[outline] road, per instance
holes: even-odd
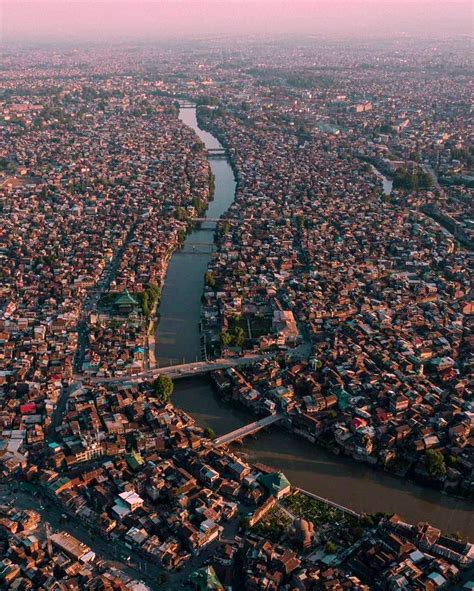
[[[440,187],[441,189],[436,172],[433,169],[430,164],[424,164],[423,167],[425,171],[432,179],[435,187],[439,189]]]
[[[48,441],[54,441],[56,436],[56,430],[62,422],[66,408],[67,402],[71,394],[74,392],[82,390],[82,383],[76,382],[71,385],[67,387],[63,387],[58,402],[55,407],[52,416],[51,424],[48,433]]]
[[[262,355],[254,355],[254,356],[234,358],[224,358],[208,362],[204,361],[176,365],[159,368],[133,375],[109,377],[94,377],[90,378],[91,383],[107,383],[138,382],[150,380],[162,375],[175,379],[196,376],[200,375],[221,369],[227,369],[256,362],[266,357]],[[76,375],[75,378],[80,380],[82,376]]]
[[[162,589],[156,582],[158,576],[164,572],[160,566],[149,562],[144,567],[144,561],[138,562],[133,554],[130,561],[126,560],[131,552],[124,547],[123,543],[106,541],[79,521],[69,516],[66,520],[62,519],[63,511],[61,507],[53,504],[49,499],[45,500],[23,489],[19,490],[17,484],[13,482],[0,490],[0,505],[13,501],[13,507],[20,509],[33,509],[41,515],[43,528],[45,523],[49,523],[53,531],[66,531],[87,545],[96,553],[97,557],[111,566],[120,569],[133,578],[144,580],[153,590]],[[45,535],[41,528],[37,533]]]
[[[49,499],[44,499],[28,490],[19,489],[17,483],[9,483],[0,487],[0,506],[13,501],[14,508],[23,509],[32,509],[38,512],[42,518],[41,528],[35,532],[43,539],[45,535],[44,528],[45,524],[49,523],[53,531],[66,531],[90,547],[97,555],[96,560],[100,560],[106,566],[117,568],[134,578],[145,582],[153,591],[167,589],[171,591],[184,586],[190,574],[203,566],[213,556],[220,541],[216,540],[207,546],[197,555],[192,556],[179,571],[168,572],[155,562],[137,557],[136,553],[124,547],[123,542],[114,542],[105,540],[74,517],[62,518],[63,510],[60,505],[56,505]],[[249,513],[250,507],[245,505],[240,505],[238,514],[231,520],[223,524],[224,529],[222,535],[224,539],[233,540],[238,532],[241,518]],[[167,581],[164,585],[157,582],[162,574],[166,574]]]
[[[138,222],[134,221],[129,230],[122,246],[116,251],[106,267],[101,277],[96,286],[89,290],[83,305],[81,316],[77,326],[78,338],[78,343],[74,363],[75,370],[76,372],[81,370],[88,343],[88,328],[87,317],[88,313],[96,309],[98,303],[103,293],[109,289],[111,283],[114,278],[121,261],[124,253],[127,247],[134,235]]]

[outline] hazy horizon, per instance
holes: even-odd
[[[400,35],[416,37],[452,37],[472,34],[472,9],[470,0],[72,0],[1,0],[1,32],[3,41],[74,41],[159,40],[256,35],[274,36],[315,35],[338,37],[394,37]]]

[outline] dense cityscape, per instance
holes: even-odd
[[[472,393],[472,279],[474,155],[472,128],[473,64],[466,40],[325,41],[305,38],[285,43],[253,39],[228,44],[224,40],[187,43],[43,47],[10,46],[4,52],[0,74],[0,589],[91,590],[218,589],[269,590],[474,589],[474,411]],[[265,437],[267,431],[306,442],[310,455],[325,452],[343,472],[348,460],[388,479],[394,489],[406,482],[459,509],[414,521],[409,511],[385,509],[383,497],[372,511],[292,480],[283,467],[252,460],[245,452],[243,439]],[[185,383],[190,393],[204,379],[219,408],[245,418],[233,430],[215,429],[178,404],[175,392]]]

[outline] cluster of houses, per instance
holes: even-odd
[[[180,122],[169,102],[147,95],[128,80],[117,82],[111,90],[108,79],[91,90],[85,81],[52,77],[50,92],[45,94],[43,77],[30,79],[28,96],[10,97],[0,104],[3,132],[0,144],[0,206],[3,214],[0,241],[1,284],[0,289],[0,410],[1,454],[8,453],[12,462],[22,461],[17,452],[22,443],[34,445],[43,443],[62,387],[71,382],[75,371],[101,375],[134,373],[154,362],[153,317],[170,255],[185,234],[187,221],[210,196],[209,166],[195,133]],[[131,298],[132,310],[118,302],[116,314],[99,313],[96,305],[109,296],[117,299]],[[26,182],[10,183],[9,179],[17,176]],[[22,125],[12,113],[22,117]],[[152,288],[152,296],[143,295]]]
[[[67,532],[46,530],[46,525],[38,512],[28,509],[23,510],[12,507],[0,507],[0,583],[4,589],[31,591],[38,589],[49,591],[60,589],[77,588],[89,591],[150,591],[150,587],[111,565],[101,568],[96,562],[96,555],[88,546]]]
[[[48,496],[66,512],[112,542],[125,545],[148,560],[155,561],[165,568],[173,570],[217,540],[227,528],[230,535],[237,530],[242,512],[255,510],[270,497],[279,498],[290,491],[290,485],[283,475],[254,468],[230,451],[215,448],[188,416],[169,405],[163,405],[154,400],[150,391],[133,387],[119,387],[112,391],[87,391],[77,394],[71,403],[55,441],[50,443],[48,452],[35,459],[39,469],[32,465],[24,471],[27,478],[38,483]],[[64,469],[74,467],[74,475],[68,476]]]
[[[365,528],[359,540],[338,555],[323,552],[312,542],[303,550],[288,536],[277,543],[252,533],[238,538],[233,544],[222,544],[215,553],[212,562],[212,573],[221,583],[220,589],[225,589],[242,580],[245,589],[251,591],[265,590],[270,591],[284,590],[315,591],[326,589],[353,589],[359,591],[374,589],[426,589],[432,591],[438,589],[453,588],[459,580],[461,569],[473,561],[473,546],[442,536],[439,531],[425,523],[412,526],[402,522],[396,515],[390,518],[381,519],[377,525]],[[304,520],[296,520],[296,527],[307,526],[310,524]]]
[[[446,491],[471,495],[473,486],[471,361],[472,333],[472,256],[470,250],[459,246],[458,237],[439,224],[423,207],[432,200],[463,206],[450,189],[383,192],[377,174],[360,156],[377,157],[390,164],[423,132],[427,162],[434,165],[430,145],[439,127],[451,129],[446,150],[461,149],[460,125],[466,106],[461,94],[457,104],[439,108],[431,129],[427,112],[411,118],[388,142],[380,132],[380,104],[374,101],[371,110],[345,109],[340,116],[341,130],[336,134],[316,126],[302,137],[297,127],[297,108],[283,115],[284,97],[270,109],[265,91],[260,89],[248,104],[232,101],[232,91],[221,109],[200,109],[200,123],[215,132],[228,151],[238,182],[236,197],[218,231],[218,253],[211,262],[204,297],[202,321],[211,350],[231,354],[244,349],[267,350],[291,347],[297,357],[302,339],[311,350],[309,361],[295,377],[286,380],[285,387],[297,389],[296,404],[291,391],[282,396],[274,386],[278,366],[262,372],[256,367],[257,382],[245,375],[234,380],[233,397],[261,412],[273,411],[275,404],[287,412],[295,429],[311,440],[322,439],[356,458],[406,473],[411,467],[421,479],[441,480]],[[444,457],[440,470],[429,469],[431,451]],[[400,108],[400,98],[380,101],[394,113]],[[418,104],[422,95],[420,89],[405,98],[406,104]],[[306,94],[300,101],[317,113],[322,102],[312,103]],[[462,85],[450,81],[448,93],[462,93]],[[245,337],[238,342],[236,326],[240,327]],[[299,393],[306,395],[306,408]]]
[[[340,453],[442,486],[447,493],[474,494],[473,418],[470,349],[472,345],[472,146],[466,132],[470,108],[463,69],[469,61],[457,43],[440,42],[439,48],[406,40],[377,49],[317,45],[320,69],[314,67],[314,44],[291,48],[241,46],[226,54],[214,47],[191,56],[188,51],[135,47],[133,52],[109,48],[52,54],[45,49],[8,53],[2,73],[0,166],[0,475],[4,480],[27,479],[67,516],[149,564],[169,570],[186,569],[207,553],[211,564],[194,572],[189,582],[196,588],[225,588],[237,581],[247,589],[418,588],[433,590],[451,585],[473,558],[472,544],[449,538],[427,524],[408,525],[394,516],[365,529],[357,543],[331,558],[317,551],[313,525],[295,520],[291,539],[277,543],[241,529],[242,520],[254,525],[291,490],[285,475],[247,462],[227,449],[217,448],[185,413],[159,401],[147,386],[79,387],[65,400],[64,393],[75,374],[126,376],[153,365],[151,326],[170,255],[183,240],[188,223],[210,200],[209,164],[195,134],[178,120],[168,95],[187,96],[219,107],[198,110],[199,122],[220,137],[239,181],[235,200],[217,231],[217,252],[211,262],[203,297],[202,324],[210,354],[291,349],[289,356],[268,357],[248,368],[217,373],[216,380],[224,395],[260,414],[283,413],[285,425],[298,435]],[[0,508],[0,586],[19,590],[69,588],[145,591],[147,586],[117,570],[100,567],[89,547],[66,531],[51,533],[35,512]],[[405,168],[429,176],[431,187],[382,192],[380,177],[368,163],[379,165],[390,177]],[[58,425],[57,408],[66,407]]]
[[[471,496],[473,491],[473,455],[471,414],[468,405],[457,392],[448,400],[442,389],[432,384],[429,379],[401,378],[398,372],[375,371],[359,344],[364,335],[355,332],[339,336],[339,347],[347,346],[347,354],[338,358],[327,354],[328,342],[319,354],[308,361],[296,361],[289,357],[262,360],[247,368],[233,368],[215,372],[214,379],[221,396],[230,401],[244,406],[257,415],[283,413],[285,418],[283,424],[293,433],[338,454],[342,453],[355,459],[404,475],[409,474],[421,482],[444,488],[448,492]],[[441,467],[437,472],[431,468],[429,455],[434,451],[441,456]]]

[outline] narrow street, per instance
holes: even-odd
[[[17,483],[9,483],[1,486],[0,491],[0,506],[10,505],[15,508],[22,509],[31,509],[37,511],[42,517],[42,525],[36,532],[43,540],[45,536],[44,523],[49,523],[53,531],[66,531],[88,546],[97,554],[97,558],[106,567],[114,567],[121,570],[130,576],[143,581],[154,591],[160,589],[173,590],[186,587],[186,583],[191,573],[204,566],[213,555],[220,542],[216,540],[210,544],[198,554],[191,557],[179,571],[169,572],[150,560],[138,557],[135,551],[125,547],[123,541],[109,541],[104,539],[90,528],[69,514],[66,519],[62,507],[54,504],[51,499],[42,497],[38,486],[38,491],[29,490]],[[241,519],[251,508],[243,505],[234,519],[225,523],[221,538],[233,541],[238,533]],[[167,582],[159,583],[164,574]]]
[[[67,402],[69,398],[72,393],[81,389],[82,388],[82,384],[76,382],[68,386],[63,386],[59,400],[54,409],[51,419],[51,424],[48,431],[47,436],[48,441],[54,441],[56,435],[56,431],[57,427],[61,424],[66,408]]]
[[[44,524],[49,523],[53,531],[66,531],[91,548],[106,566],[110,565],[123,571],[134,578],[145,581],[153,590],[162,588],[157,582],[158,577],[164,572],[161,567],[149,561],[139,560],[134,552],[124,547],[123,542],[115,542],[105,540],[78,520],[68,515],[66,520],[63,516],[64,512],[60,506],[54,505],[51,501],[24,489],[19,489],[17,484],[13,483],[0,489],[0,505],[6,505],[13,502],[13,507],[20,509],[31,509],[37,511],[42,516],[42,527],[36,532],[41,536],[45,537]]]
[[[74,364],[74,370],[76,373],[81,371],[87,346],[89,341],[88,336],[88,329],[87,318],[89,313],[95,310],[98,303],[101,297],[109,288],[114,278],[121,261],[124,253],[135,233],[139,221],[134,221],[131,225],[123,244],[114,254],[97,284],[89,291],[84,302],[80,319],[77,326],[78,338],[78,342]]]

